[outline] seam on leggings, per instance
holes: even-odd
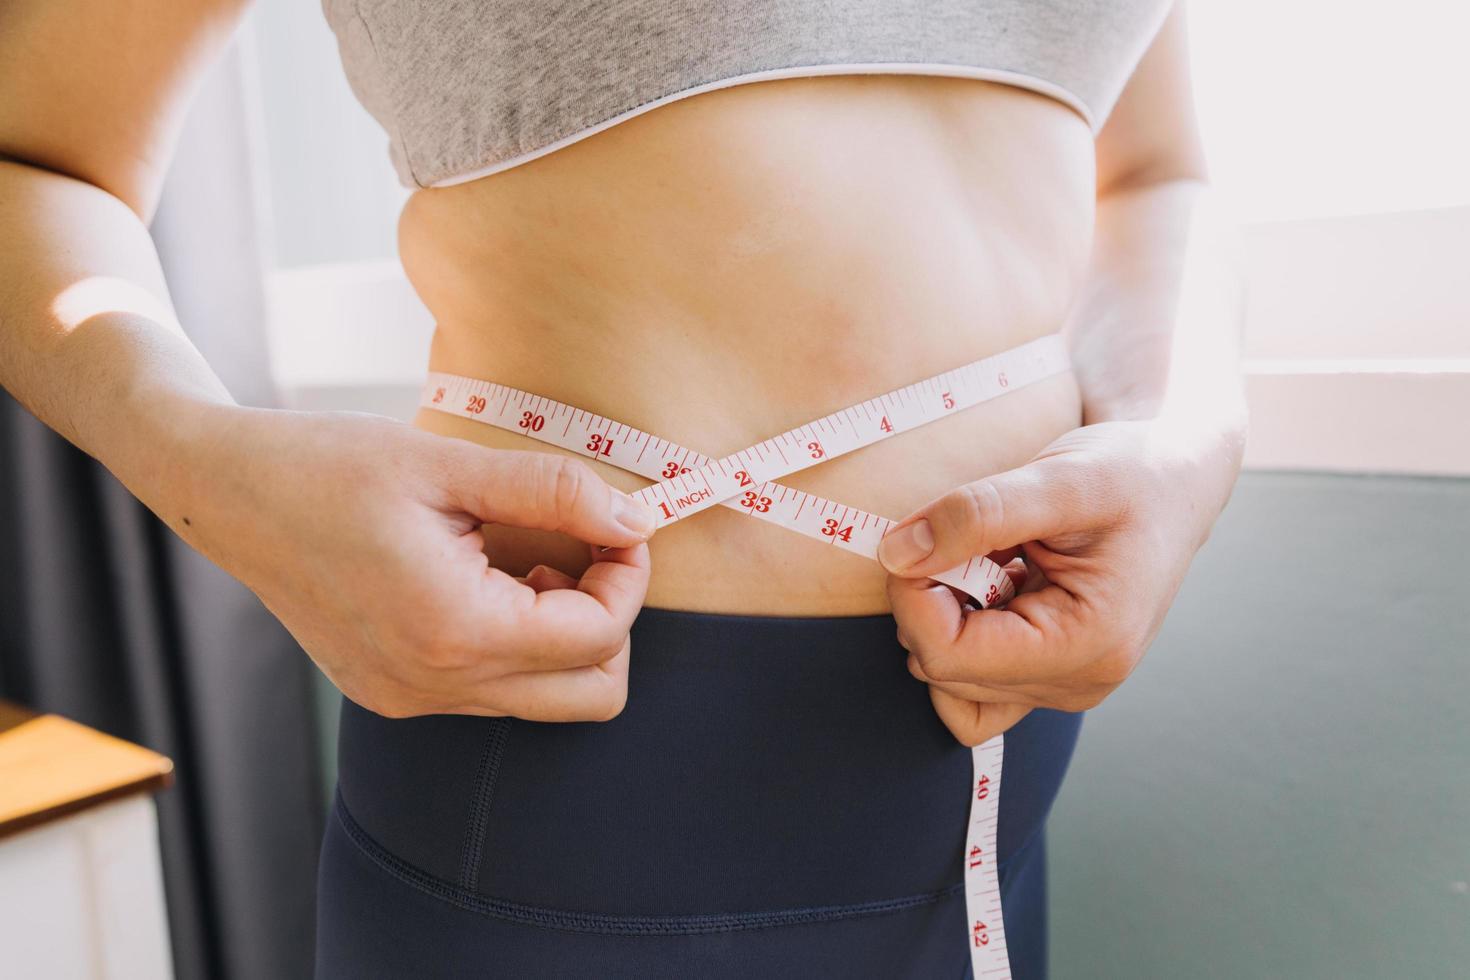
[[[680,915],[623,915],[569,911],[515,903],[472,893],[436,878],[394,856],[368,835],[349,813],[339,791],[336,798],[335,816],[353,844],[380,868],[410,887],[470,912],[516,923],[572,932],[611,935],[691,935],[843,920],[902,911],[938,902],[962,892],[964,882],[930,893],[852,905],[812,907],[745,913],[723,913]]]
[[[470,816],[463,845],[459,884],[471,893],[478,888],[481,859],[490,809],[502,757],[508,734],[509,718],[495,719],[487,733],[477,772],[471,801]]]

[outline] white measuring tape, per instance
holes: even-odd
[[[584,455],[656,481],[633,495],[658,513],[660,528],[718,504],[876,561],[879,541],[897,522],[778,484],[777,479],[933,421],[1071,368],[1063,338],[1051,334],[839,411],[717,460],[618,422],[550,399],[495,383],[438,372],[429,373],[420,406],[483,423]],[[975,977],[1010,977],[995,857],[1004,738],[998,736],[973,749],[973,790],[964,858],[964,875],[969,923],[967,939]],[[1015,594],[1005,570],[981,555],[931,578],[964,591],[983,609],[1007,601]]]

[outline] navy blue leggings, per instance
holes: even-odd
[[[317,980],[416,977],[967,977],[969,972],[961,858],[968,814],[971,758],[936,718],[924,686],[908,675],[891,616],[798,619],[695,614],[648,608],[634,624],[629,702],[610,723],[557,724],[448,715],[391,721],[344,701],[339,739],[340,784],[320,863]],[[998,842],[1004,916],[1014,975],[1019,980],[1045,976],[1045,877],[1042,828],[1076,741],[1081,716],[1036,710],[1007,735]]]

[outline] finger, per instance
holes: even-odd
[[[1023,579],[1016,589],[1017,593],[1039,591],[1051,584],[1038,562],[1023,562],[1019,563],[1024,573]]]
[[[602,551],[573,588],[553,588],[540,591],[492,567],[484,569],[478,591],[457,628],[471,635],[482,649],[499,657],[505,673],[569,669],[600,664],[616,654],[641,606],[650,573],[646,544],[631,548]]]
[[[628,547],[648,539],[656,525],[656,514],[640,501],[609,486],[588,465],[576,459],[539,452],[489,449],[468,444],[456,451],[445,478],[449,503],[486,523],[561,532],[591,543],[605,546]]]
[[[1013,589],[1013,593],[1020,594],[1034,577],[1032,570],[1021,558],[1015,558],[1003,564],[1003,570],[1010,581]],[[1035,573],[1039,575],[1039,570]]]
[[[899,644],[912,654],[921,648],[932,648],[950,643],[963,626],[963,600],[944,584],[929,580],[902,579],[891,575],[887,579],[887,591],[892,611],[898,626],[897,637]]]
[[[1039,702],[1030,696],[1018,691],[973,684],[937,681],[925,674],[917,657],[910,655],[907,660],[908,671],[915,679],[967,701],[1018,704],[1033,707],[1039,706]]]
[[[1089,494],[1085,485],[1086,468],[1061,456],[1050,456],[957,488],[915,512],[890,530],[879,544],[879,559],[890,572],[908,577],[925,577],[963,563],[975,555],[982,555],[1061,533],[1092,528],[1111,518],[1112,500],[1105,494]]]
[[[538,593],[532,606],[519,621],[520,635],[524,642],[562,658],[565,666],[581,665],[600,662],[616,650],[628,633],[642,605],[649,579],[650,566],[647,545],[639,545],[632,548],[594,551],[595,558],[578,581],[575,589],[559,589]]]
[[[1004,566],[1024,554],[1023,550],[1020,545],[994,551],[985,556],[990,560],[1000,566]]]
[[[1085,651],[1070,652],[1063,641],[1070,633],[1072,597],[1056,585],[1014,597],[1004,609],[964,610],[946,590],[927,580],[913,580],[888,576],[888,598],[900,627],[900,642],[917,657],[926,676],[937,681],[1009,688],[1042,682],[1064,674],[1085,659]]]
[[[537,565],[526,575],[522,581],[538,593],[554,589],[575,589],[577,585],[577,579],[561,571],[545,565]]]
[[[930,684],[956,684],[994,690],[1010,682],[998,671],[990,669],[992,662],[1007,665],[1011,659],[1001,651],[974,649],[960,643],[969,619],[980,611],[968,610],[954,598],[946,586],[927,580],[910,580],[890,576],[888,592],[894,616],[899,625],[899,642],[909,653],[919,678]]]
[[[971,702],[930,687],[931,701],[941,720],[961,744],[972,747],[982,744],[1012,727],[1028,714],[1031,709],[1021,705]]]
[[[487,701],[496,704],[497,714],[507,714],[533,721],[561,722],[610,720],[622,711],[627,699],[627,681],[631,644],[626,638],[616,655],[602,664],[562,670],[520,672],[496,679],[485,691]],[[471,709],[464,713],[482,713],[482,709]]]
[[[578,581],[577,589],[596,598],[614,618],[624,632],[628,631],[641,608],[646,593],[651,567],[649,549],[646,544],[620,549],[589,546],[590,564]]]

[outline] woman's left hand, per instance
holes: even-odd
[[[1010,728],[1036,706],[1077,712],[1097,705],[1130,675],[1158,631],[1197,550],[1204,543],[1236,480],[1244,431],[1233,427],[1217,433],[1187,432],[1152,420],[1100,422],[1061,435],[1026,465],[960,487],[910,515],[883,539],[879,556],[889,571],[888,592],[911,674],[928,685],[938,716],[962,743],[975,746]],[[1008,568],[1019,593],[1001,609],[969,609],[952,589],[925,577],[958,565],[972,555],[985,555]]]

